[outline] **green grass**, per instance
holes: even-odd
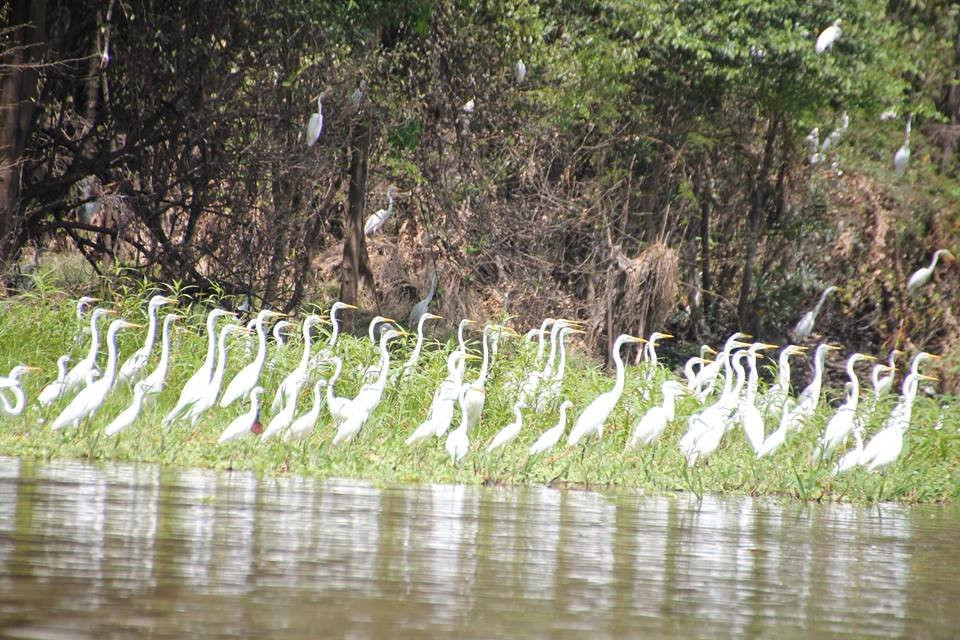
[[[498,430],[512,420],[513,398],[533,355],[516,339],[504,339],[487,384],[487,399],[481,423],[471,435],[471,453],[459,464],[450,463],[441,439],[431,439],[411,449],[403,441],[426,416],[434,389],[445,374],[447,346],[432,341],[425,349],[417,375],[399,388],[388,388],[382,403],[354,442],[336,447],[330,445],[334,432],[324,411],[313,435],[299,446],[276,440],[265,445],[252,435],[238,442],[216,444],[220,432],[237,415],[247,410],[246,401],[207,412],[194,429],[182,421],[167,429],[160,427],[161,418],[174,405],[183,383],[201,363],[207,350],[203,324],[208,307],[198,306],[178,309],[189,316],[175,335],[171,367],[164,392],[147,405],[136,423],[116,438],[103,437],[101,429],[129,403],[131,388],[120,386],[91,420],[76,428],[53,433],[46,424],[70,401],[66,397],[43,411],[32,400],[21,417],[0,417],[0,454],[40,460],[63,457],[93,460],[139,461],[179,466],[253,470],[259,473],[366,478],[381,484],[428,482],[519,485],[536,484],[645,492],[683,491],[788,496],[802,500],[938,502],[954,499],[960,490],[960,434],[955,400],[940,416],[940,404],[947,399],[918,398],[902,456],[884,477],[859,470],[834,479],[828,471],[843,449],[827,463],[813,464],[810,453],[831,412],[825,399],[837,399],[841,390],[829,388],[814,421],[792,435],[772,459],[756,460],[739,427],[725,436],[720,448],[707,460],[688,470],[677,446],[688,415],[698,407],[693,397],[680,399],[676,419],[653,447],[625,452],[627,435],[648,405],[639,401],[642,370],[629,367],[626,392],[605,427],[603,439],[590,438],[585,445],[568,450],[563,442],[550,454],[530,459],[525,452],[542,431],[555,424],[560,398],[547,411],[524,411],[524,427],[517,441],[504,450],[487,456],[484,446]],[[75,318],[72,297],[41,287],[4,302],[0,310],[0,365],[5,371],[19,362],[42,367],[44,372],[26,376],[24,386],[31,400],[55,374],[55,359],[67,351],[80,358],[88,346],[74,341],[80,327]],[[574,402],[567,431],[582,407],[612,384],[612,378],[587,359],[573,353],[562,393]],[[365,338],[343,337],[339,347],[346,363],[336,394],[350,397],[359,387],[359,364],[374,362],[377,349]],[[299,361],[301,346],[298,336],[277,354],[276,367],[260,378],[264,388],[262,424],[270,423],[269,405],[279,381]],[[144,323],[146,290],[125,289],[119,310],[125,318]],[[227,380],[247,361],[243,337],[232,339]],[[121,333],[120,362],[140,345],[145,329]],[[412,343],[394,345],[394,364],[404,361]],[[304,388],[297,416],[310,407],[310,388]],[[884,405],[868,430],[869,438],[890,407]],[[471,361],[467,379],[475,378],[479,363]],[[159,353],[159,340],[148,370],[152,370]],[[933,430],[939,416],[943,428]],[[657,382],[668,374],[660,369]]]

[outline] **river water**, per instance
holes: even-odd
[[[400,637],[684,637],[956,637],[960,632],[960,511],[953,507],[858,507],[737,498],[608,495],[542,488],[506,489],[442,486],[379,488],[364,482],[258,477],[251,474],[122,465],[95,466],[69,461],[36,464],[0,457],[0,633],[4,637],[46,639],[145,637],[395,638]]]

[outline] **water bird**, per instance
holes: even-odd
[[[797,341],[801,341],[807,338],[812,333],[817,316],[826,300],[828,295],[839,288],[835,286],[828,286],[822,293],[819,300],[813,309],[805,314],[798,322],[794,329],[794,337]]]
[[[162,424],[166,426],[183,414],[199,399],[203,396],[209,386],[214,371],[215,363],[217,340],[216,321],[222,317],[236,317],[235,313],[219,308],[214,308],[208,313],[205,325],[207,336],[207,349],[205,358],[202,364],[183,386],[177,402],[162,420]]]
[[[573,406],[573,402],[569,400],[565,400],[560,404],[558,422],[552,427],[541,434],[531,447],[529,451],[530,455],[548,452],[553,449],[562,437],[565,430],[567,419],[567,411]]]
[[[148,325],[147,334],[143,346],[132,354],[123,364],[118,371],[117,380],[123,382],[132,379],[144,369],[148,363],[156,339],[158,322],[157,314],[161,306],[171,304],[178,304],[176,299],[160,295],[154,295],[148,303]]]
[[[934,252],[930,265],[919,269],[912,274],[909,279],[907,285],[907,292],[912,295],[929,282],[940,257],[944,256],[948,258],[953,258],[953,254],[948,250],[944,249],[940,249]]]
[[[250,407],[248,411],[235,418],[227,427],[218,438],[218,443],[222,444],[228,441],[241,438],[248,433],[259,434],[263,431],[259,421],[260,397],[264,390],[263,387],[255,386],[247,393],[250,403]]]
[[[894,172],[897,177],[902,177],[908,166],[911,154],[910,148],[911,116],[908,114],[905,126],[904,141],[902,145],[898,148],[893,157],[892,163]]]
[[[397,186],[392,184],[387,187],[386,196],[388,201],[388,205],[386,209],[380,209],[366,218],[364,226],[364,235],[369,237],[373,235],[383,228],[389,218],[393,213],[395,196],[404,195],[409,195],[405,192],[400,192]]]
[[[38,401],[41,406],[49,405],[61,396],[67,387],[65,381],[67,373],[67,367],[71,357],[68,353],[59,357],[57,361],[58,376],[56,380],[46,385],[40,392],[37,397]]]
[[[317,95],[317,111],[310,116],[307,127],[306,134],[306,141],[308,148],[313,146],[317,141],[321,135],[323,124],[322,101],[322,95]]]
[[[39,371],[40,369],[35,367],[24,365],[16,365],[11,370],[8,375],[0,379],[0,389],[5,390],[9,389],[14,397],[14,402],[10,403],[2,392],[0,392],[0,406],[5,414],[14,416],[19,415],[23,412],[26,404],[26,397],[22,387],[22,376],[32,371]]]
[[[267,319],[287,315],[268,309],[263,309],[256,315],[255,326],[258,342],[258,348],[254,360],[241,369],[234,377],[228,385],[220,401],[220,407],[227,407],[239,398],[249,393],[250,390],[256,386],[266,359],[266,333],[263,325]]]
[[[832,48],[833,44],[842,36],[842,30],[840,26],[842,21],[838,18],[828,27],[821,32],[816,41],[815,48],[816,54],[821,54],[827,50]]]

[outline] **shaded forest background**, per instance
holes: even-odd
[[[782,340],[829,283],[842,287],[818,318],[817,334],[855,349],[924,348],[946,354],[954,392],[960,368],[960,266],[948,260],[918,296],[906,297],[905,279],[939,247],[960,253],[960,185],[956,147],[960,132],[960,10],[955,3],[936,1],[646,1],[286,1],[12,0],[0,8],[0,262],[7,292],[14,292],[46,256],[78,253],[98,272],[197,286],[201,292],[233,294],[285,309],[338,297],[401,318],[426,291],[436,267],[440,284],[434,308],[448,318],[511,313],[526,327],[553,313],[589,320],[589,345],[603,354],[617,333],[667,329],[692,343],[712,341],[738,327],[771,341]],[[383,233],[364,239],[363,218],[383,206],[389,183],[405,191]],[[890,169],[909,113],[913,122],[911,167],[900,179]],[[814,164],[806,138],[815,126],[822,142],[847,113],[851,126]],[[817,33],[839,18],[844,35],[823,55],[813,51]],[[304,130],[322,95],[324,124],[318,144],[308,148]],[[520,83],[514,67],[522,59],[528,72]]]

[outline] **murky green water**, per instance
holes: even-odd
[[[591,637],[955,637],[960,631],[960,511],[954,508],[863,508],[790,504],[744,499],[706,499],[700,504],[687,496],[619,497],[544,489],[504,490],[441,486],[381,490],[361,482],[336,482],[125,466],[94,467],[70,461],[37,466],[0,458],[0,625],[5,638],[187,637]]]

